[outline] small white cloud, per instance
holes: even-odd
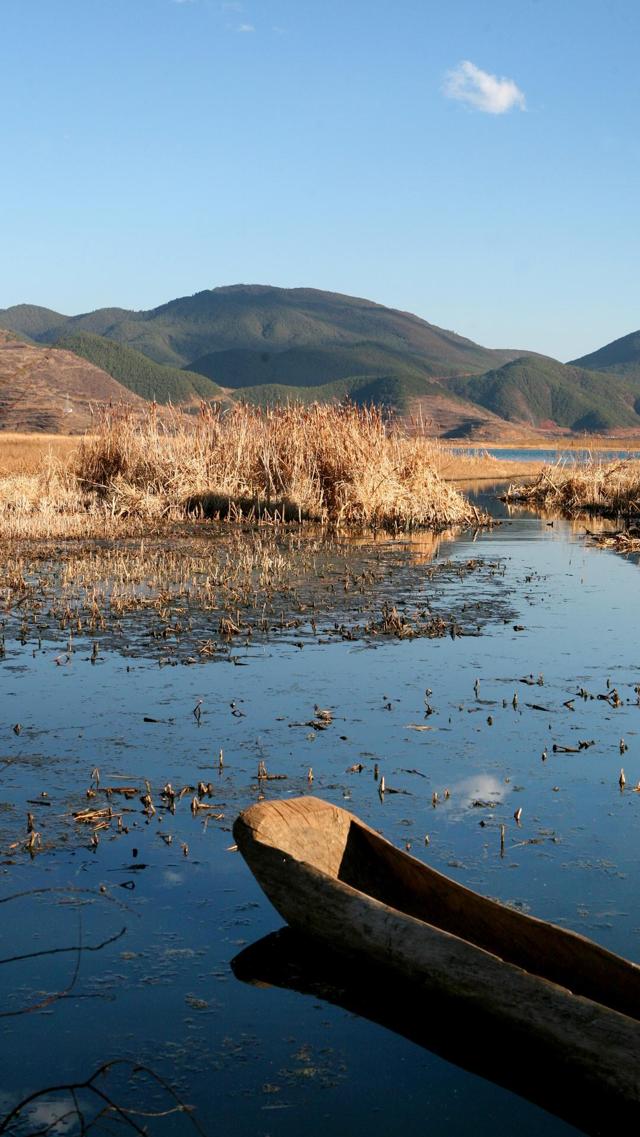
[[[446,74],[443,89],[445,96],[454,99],[483,112],[494,114],[502,114],[516,107],[522,110],[526,109],[525,96],[513,80],[493,75],[484,71],[469,61],[462,61]]]
[[[239,25],[237,29],[238,33],[252,33],[256,31],[254,25],[248,23],[244,23]]]

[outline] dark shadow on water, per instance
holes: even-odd
[[[637,1104],[603,1092],[602,1086],[594,1086],[584,1072],[573,1067],[570,1053],[559,1059],[557,1052],[550,1056],[544,1043],[527,1032],[525,1027],[513,1027],[472,1006],[468,1002],[422,990],[415,984],[395,978],[383,967],[360,961],[354,962],[286,927],[246,948],[230,962],[235,978],[254,986],[286,988],[341,1007],[402,1036],[463,1069],[515,1093],[593,1137],[609,1137],[637,1119]]]
[[[301,509],[296,503],[284,498],[265,499],[256,497],[241,497],[209,492],[191,495],[185,502],[185,512],[187,516],[210,519],[254,522],[264,520],[286,522],[299,522],[313,520],[308,512]]]

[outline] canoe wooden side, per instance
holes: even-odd
[[[311,866],[294,859],[277,848],[260,847],[258,881],[277,910],[292,927],[314,935],[354,957],[367,957],[420,986],[422,992],[443,992],[466,1001],[481,1012],[536,1037],[549,1054],[563,1063],[569,1050],[573,1064],[615,1098],[640,1108],[640,1023],[515,966],[455,936],[396,911]],[[251,868],[255,848],[243,847],[241,825],[233,830]]]
[[[513,909],[482,896],[447,877],[400,850],[347,811],[311,796],[251,806],[237,821],[234,830],[239,847],[261,884],[262,859],[270,848],[312,865],[332,879],[348,884],[393,909],[451,933],[506,961],[640,1021],[640,967],[581,935]]]

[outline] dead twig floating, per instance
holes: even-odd
[[[193,1107],[185,1103],[167,1081],[147,1066],[124,1059],[116,1059],[101,1064],[86,1080],[53,1085],[29,1094],[13,1107],[0,1122],[0,1133],[15,1134],[24,1131],[21,1123],[28,1114],[29,1107],[44,1099],[50,1108],[53,1096],[70,1099],[73,1106],[54,1120],[42,1133],[58,1128],[64,1121],[65,1131],[71,1117],[75,1117],[80,1125],[80,1132],[85,1135],[100,1118],[110,1116],[140,1135],[148,1133],[147,1126],[139,1125],[135,1118],[162,1118],[178,1114],[184,1115],[199,1135],[205,1137],[205,1133],[193,1113]],[[142,1075],[164,1091],[171,1104],[167,1108],[153,1111],[127,1105],[113,1097],[114,1090],[109,1092],[104,1088],[107,1075],[118,1068],[127,1073],[127,1082]],[[81,1095],[96,1103],[97,1112],[89,1119],[85,1116],[86,1108],[80,1106]]]
[[[30,955],[11,957],[2,962],[8,963],[40,955],[46,955],[70,952],[76,952],[76,959],[74,969],[70,979],[66,987],[47,996],[35,1003],[13,1011],[0,1011],[0,1018],[7,1018],[35,1012],[49,1006],[63,998],[68,996],[73,989],[78,978],[82,953],[86,951],[98,951],[121,938],[126,932],[126,926],[118,933],[97,945],[83,945],[82,940],[82,930],[80,914],[78,912],[78,944],[68,948],[48,949]],[[4,1130],[0,1126],[0,1133]]]
[[[94,945],[85,944],[80,947],[76,944],[71,946],[52,948],[0,958],[0,965],[23,961],[40,957],[81,951],[86,952],[93,952],[101,950],[108,945],[118,941],[128,931],[125,925],[119,932],[99,943]],[[21,1012],[11,1012],[12,1015]]]
[[[73,813],[74,820],[78,823],[93,825],[102,819],[111,820],[113,816],[113,811],[110,806],[99,809],[88,809]]]

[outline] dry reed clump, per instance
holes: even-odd
[[[15,540],[37,540],[78,537],[114,538],[146,531],[143,519],[136,520],[115,517],[111,506],[80,486],[74,472],[57,460],[46,458],[36,473],[11,475],[0,478],[0,539],[6,543]]]
[[[561,462],[544,468],[534,482],[527,485],[511,485],[502,500],[558,510],[570,516],[585,512],[609,516],[626,515],[640,515],[640,464],[639,460],[628,460],[605,463],[592,460],[584,464],[566,464]]]
[[[126,515],[178,517],[189,511],[256,516],[295,516],[340,525],[407,528],[415,526],[438,528],[481,520],[476,510],[435,472],[433,449],[423,438],[410,438],[398,428],[389,428],[380,409],[330,405],[293,406],[266,411],[238,404],[229,410],[204,405],[196,422],[178,415],[160,420],[153,412],[143,419],[106,417],[95,435],[81,443],[74,468],[80,484],[108,505],[114,516]]]
[[[0,535],[6,539],[16,536],[30,535],[39,536],[56,536],[62,525],[65,534],[73,524],[73,519],[78,510],[78,489],[75,479],[67,475],[51,461],[45,461],[37,473],[16,473],[0,479]]]

